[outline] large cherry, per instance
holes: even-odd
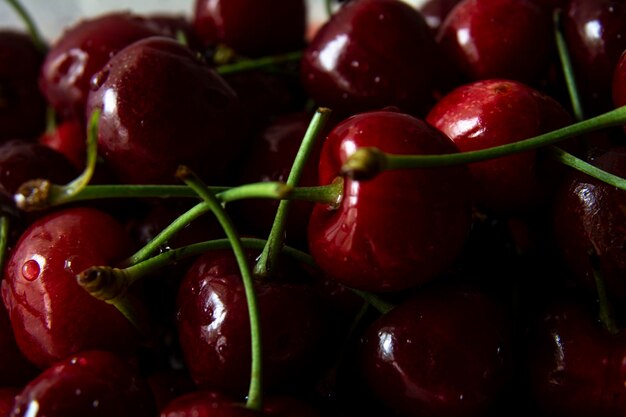
[[[515,80],[537,86],[547,74],[554,47],[551,14],[531,0],[464,0],[451,10],[439,29],[437,40],[444,54],[470,81],[492,78],[503,78]]]
[[[69,357],[51,366],[32,381],[18,394],[9,417],[28,417],[32,416],[65,417],[79,416],[86,417],[155,417],[156,411],[153,397],[147,384],[128,364],[110,352],[98,351],[85,351]]]
[[[306,3],[302,0],[268,0],[261,2],[254,0],[196,0],[193,16],[193,25],[198,36],[205,45],[213,45],[219,43],[225,44],[244,56],[260,56],[294,51],[303,47],[305,42],[306,11]]]
[[[90,81],[92,76],[101,69],[116,52],[133,42],[139,39],[160,34],[157,28],[149,26],[147,21],[133,14],[120,12],[102,15],[89,19],[82,20],[67,29],[49,51],[41,69],[40,80],[40,87],[48,101],[54,108],[58,114],[66,118],[77,118],[83,121],[86,102],[90,87]]]
[[[53,213],[38,220],[25,231],[8,259],[2,284],[2,296],[7,308],[18,345],[27,358],[40,367],[46,367],[77,352],[89,349],[102,349],[128,354],[133,353],[138,343],[138,332],[123,315],[112,306],[89,295],[77,282],[75,276],[90,266],[99,265],[109,265],[130,253],[130,240],[119,223],[108,215],[98,210],[85,208],[70,208]]]
[[[384,172],[369,181],[356,181],[346,177],[341,200],[336,206],[316,204],[309,223],[309,248],[317,263],[332,278],[350,287],[375,291],[394,291],[413,287],[431,280],[451,266],[464,244],[470,228],[468,188],[469,174],[463,166],[430,169],[413,169]],[[344,162],[360,147],[375,146],[383,151],[398,154],[437,154],[458,152],[458,148],[443,134],[426,123],[409,115],[393,111],[377,111],[355,115],[338,124],[331,132],[324,143],[320,160],[319,175],[320,184],[329,184],[337,177]]]
[[[249,317],[241,275],[232,251],[211,251],[199,258],[189,270],[180,287],[177,300],[179,337],[187,365],[192,377],[200,387],[230,393],[238,397],[245,395],[250,379],[251,350]],[[274,274],[269,281],[255,281],[263,342],[264,369],[263,374],[266,389],[272,391],[287,384],[291,387],[297,386],[309,375],[320,359],[318,344],[322,337],[325,320],[324,306],[307,281],[306,273],[291,266]],[[258,253],[249,252],[251,263]]]
[[[525,139],[565,126],[571,122],[571,118],[567,112],[556,100],[524,84],[508,80],[496,79],[476,82],[459,87],[443,97],[431,111],[426,120],[451,138],[461,151],[472,151],[515,142]],[[492,160],[471,164],[470,169],[472,174],[476,204],[483,210],[501,212],[523,211],[537,206],[546,195],[548,183],[536,151],[530,151]]]
[[[94,78],[87,106],[87,116],[97,109],[102,111],[99,127],[98,143],[101,154],[123,183],[173,183],[177,167],[183,163],[210,182],[215,183],[223,175],[240,143],[240,134],[245,123],[236,95],[221,77],[204,63],[188,48],[174,40],[164,37],[152,37],[138,41],[118,52]]]
[[[407,112],[423,115],[433,103],[433,91],[437,89],[439,82],[438,74],[441,70],[433,35],[419,12],[407,4],[396,0],[355,0],[344,5],[320,29],[305,50],[301,66],[301,78],[306,90],[319,105],[329,107],[342,114],[352,114],[359,111],[377,110],[386,106],[397,106]]]
[[[46,102],[38,87],[37,81],[40,68],[44,58],[43,53],[37,49],[29,36],[25,33],[1,30],[0,35],[0,141],[17,138],[26,139],[32,139],[42,133],[45,128],[46,118]]]
[[[362,338],[361,364],[365,378],[372,392],[400,416],[473,416],[484,415],[494,404],[510,375],[511,357],[510,323],[502,306],[484,294],[470,289],[443,287],[423,291],[399,305],[373,323]]]

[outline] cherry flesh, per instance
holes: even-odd
[[[378,110],[387,106],[396,106],[404,111],[423,116],[434,102],[433,95],[439,84],[438,73],[441,69],[433,35],[421,15],[408,4],[394,0],[362,0],[349,2],[341,7],[318,31],[305,50],[301,65],[301,79],[306,90],[318,105],[329,107],[338,113],[347,115],[368,110]]]
[[[35,364],[44,368],[75,353],[88,349],[108,350],[128,355],[133,353],[138,344],[138,332],[123,315],[111,305],[96,299],[78,285],[75,276],[90,266],[99,265],[108,265],[128,255],[131,247],[130,240],[119,223],[108,215],[95,209],[81,208],[69,208],[51,214],[38,220],[24,232],[8,259],[2,284],[2,296],[8,311],[17,343],[26,357]]]
[[[40,68],[44,58],[43,53],[39,51],[29,36],[25,33],[1,30],[0,35],[0,141],[11,139],[34,139],[45,130],[46,118],[46,102],[38,87],[37,81]]]
[[[470,227],[468,188],[468,171],[463,167],[387,171],[368,181],[345,179],[343,195],[336,208],[316,203],[309,223],[308,236],[309,249],[315,260],[328,276],[347,286],[369,291],[397,291],[417,286],[431,280],[449,268],[463,246]],[[443,134],[426,123],[409,115],[393,111],[377,111],[355,115],[338,124],[324,141],[319,168],[319,184],[329,184],[335,179],[347,158],[359,147],[374,146],[385,152],[400,154],[437,154],[458,152],[458,148]]]
[[[571,118],[565,109],[555,100],[539,91],[518,82],[498,79],[474,82],[457,88],[441,99],[428,115],[426,120],[447,135],[463,152],[477,150],[515,142],[547,132],[571,123]],[[475,202],[483,210],[502,213],[536,208],[547,195],[547,181],[536,151],[530,151],[469,165],[473,180]]]
[[[186,165],[210,183],[219,182],[239,147],[242,118],[239,102],[233,91],[220,76],[199,60],[190,49],[171,39],[163,37],[151,37],[134,43],[116,54],[99,73],[94,76],[87,106],[87,115],[98,109],[102,111],[99,127],[98,141],[100,153],[123,183],[174,183],[176,170],[179,165]]]
[[[91,417],[106,417],[110,416],[129,417],[152,417],[157,413],[150,389],[143,379],[125,362],[110,352],[98,351],[84,351],[52,365],[26,386],[17,396],[10,417],[27,417],[31,416],[64,417],[78,416]]]
[[[254,0],[196,0],[193,15],[193,25],[198,37],[205,45],[224,44],[230,47],[240,54],[246,56],[255,57],[295,51],[303,47],[304,43],[306,19],[306,3],[302,0],[274,0],[261,2]]]

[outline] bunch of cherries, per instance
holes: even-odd
[[[356,416],[361,415],[439,417],[543,415],[548,416],[623,416],[626,412],[626,235],[626,40],[626,2],[610,0],[426,0],[416,7],[399,0],[328,1],[329,20],[308,33],[305,0],[196,0],[190,17],[114,12],[74,22],[52,45],[46,42],[23,6],[10,0],[29,30],[22,33],[0,30],[0,262],[2,269],[0,319],[0,417]]]

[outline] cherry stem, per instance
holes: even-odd
[[[284,244],[285,233],[288,211],[291,204],[291,200],[281,200],[278,207],[267,242],[255,266],[254,272],[257,277],[266,278],[270,276]],[[324,128],[331,112],[329,108],[319,108],[315,113],[305,133],[293,163],[290,172],[286,181],[287,186],[293,187],[297,186],[301,178],[303,170],[315,144]]]
[[[592,165],[557,147],[554,146],[550,148],[551,157],[564,164],[601,181],[607,184],[626,191],[626,179],[603,170]]]
[[[87,187],[94,173],[97,161],[97,145],[98,127],[100,115],[100,110],[97,110],[92,113],[88,126],[87,143],[87,152],[86,165],[84,171],[76,178],[67,184],[63,185],[52,184],[48,179],[36,179],[28,181],[21,185],[17,191],[14,197],[17,207],[23,210],[28,211],[40,210],[55,205],[63,204],[73,200],[74,197]]]
[[[592,250],[589,254],[592,269],[599,301],[599,319],[603,325],[610,334],[615,334],[619,333],[619,328],[617,325],[615,320],[612,306],[606,290],[605,281],[601,270],[599,257],[596,252]]]
[[[217,72],[222,75],[259,69],[265,69],[270,68],[277,64],[299,61],[302,56],[302,51],[295,51],[293,52],[277,55],[268,56],[256,59],[245,59],[229,64],[219,65],[216,69]]]
[[[558,8],[554,12],[553,16],[555,37],[557,45],[560,60],[569,95],[573,113],[576,120],[580,121],[584,120],[584,114],[578,90],[570,54],[563,32],[562,18],[563,10]]]
[[[252,357],[251,362],[251,375],[246,407],[260,412],[262,406],[262,344],[260,323],[257,302],[251,270],[239,236],[232,221],[219,200],[192,171],[185,167],[180,166],[176,175],[199,194],[209,206],[226,234],[230,242],[239,267],[243,282],[249,315]]]
[[[430,155],[402,155],[385,153],[374,147],[365,147],[357,149],[348,159],[341,169],[341,173],[355,179],[368,179],[385,170],[438,167],[465,164],[487,160],[536,149],[557,143],[564,140],[601,129],[626,124],[626,105],[602,114],[547,133],[516,142],[480,150],[448,154]]]
[[[2,214],[0,217],[0,271],[4,271],[4,266],[6,259],[8,247],[8,243],[10,231],[10,222],[8,216]]]
[[[34,44],[41,52],[45,54],[48,48],[46,43],[37,26],[29,13],[18,0],[5,0],[14,10],[18,14],[20,18],[26,26],[28,32]]]
[[[391,311],[394,307],[396,306],[392,304],[385,301],[373,294],[363,291],[351,288],[351,291],[359,296],[373,307],[382,314],[385,314]]]
[[[325,0],[325,6],[327,17],[328,18],[332,17],[333,13],[333,9],[332,4],[333,0]]]

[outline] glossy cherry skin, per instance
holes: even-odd
[[[334,207],[316,204],[309,222],[309,248],[315,260],[329,277],[347,286],[370,291],[393,291],[407,289],[431,280],[451,266],[464,244],[470,228],[468,188],[469,175],[465,168],[459,166],[433,169],[410,169],[384,172],[367,182],[345,179],[341,201]],[[383,151],[398,154],[438,154],[459,152],[456,146],[444,135],[426,123],[409,115],[392,111],[379,111],[359,114],[344,120],[335,127],[324,142],[319,167],[319,184],[329,184],[336,178],[342,165],[357,148],[368,146],[377,147]]]
[[[585,302],[578,299],[559,299],[550,303],[539,312],[531,324],[528,340],[528,368],[530,372],[530,387],[535,401],[542,415],[582,417],[591,415],[603,417],[624,415],[626,408],[626,335],[623,331],[616,335],[609,334],[597,321],[595,303]]]
[[[17,388],[0,388],[0,417],[9,417],[11,409],[12,409],[15,397],[21,390]]]
[[[129,13],[120,12],[102,15],[89,19],[82,20],[67,29],[50,49],[42,66],[39,81],[41,90],[50,104],[62,118],[76,118],[84,121],[85,106],[90,87],[91,77],[103,67],[113,55],[126,46],[135,41],[150,36],[160,35],[157,29],[149,26],[145,19]]]
[[[620,107],[626,105],[626,50],[620,57],[615,67],[613,74],[611,89],[611,96],[614,107]]]
[[[75,276],[90,266],[99,265],[108,265],[130,254],[130,240],[119,223],[108,215],[98,210],[86,208],[69,208],[45,216],[30,226],[23,234],[8,259],[2,284],[2,296],[8,311],[18,346],[29,360],[43,368],[78,352],[89,349],[109,350],[127,355],[133,353],[138,344],[137,331],[123,315],[111,305],[95,299],[78,285]]]
[[[154,400],[147,384],[128,364],[110,352],[98,351],[85,351],[71,356],[51,366],[32,381],[17,395],[10,417],[27,417],[31,416],[64,417],[82,416],[87,417],[107,417],[112,416],[127,417],[153,417],[156,413]]]
[[[175,399],[161,411],[160,417],[247,417],[262,416],[263,413],[246,408],[242,402],[238,403],[231,398],[217,392],[209,391],[196,391],[181,396]]]
[[[537,90],[515,81],[497,79],[480,81],[460,86],[441,99],[428,115],[426,120],[444,133],[464,152],[477,150],[517,142],[565,126],[571,122],[571,118],[565,109],[555,100]],[[476,204],[480,209],[492,212],[507,213],[525,211],[538,206],[546,196],[548,182],[536,150],[472,164],[469,166],[473,179],[473,186]]]
[[[586,116],[592,116],[612,109],[611,92],[611,81],[615,68],[622,53],[626,48],[626,4],[620,1],[606,0],[570,0],[565,8],[563,16],[563,25],[565,38],[568,45],[578,89],[583,103]]]
[[[46,120],[46,102],[38,87],[37,81],[40,68],[44,58],[43,52],[39,51],[29,36],[25,33],[1,30],[0,35],[0,141],[17,138],[26,139],[31,139],[36,137],[44,131]]]
[[[436,35],[439,28],[449,13],[461,0],[426,0],[417,5],[417,9],[425,19],[426,22]]]
[[[594,262],[596,263],[610,297],[614,297],[621,300],[626,299],[626,254],[623,250],[626,246],[626,195],[623,191],[578,172],[572,172],[559,189],[554,204],[553,212],[554,238],[562,258],[578,282],[595,294]],[[626,177],[626,147],[612,148],[589,162],[598,167],[619,176]],[[597,262],[592,261],[592,256],[597,256]]]
[[[222,43],[232,48],[241,55],[254,57],[294,51],[302,48],[305,42],[306,10],[306,3],[302,0],[274,0],[261,2],[254,0],[195,0],[194,12],[192,18],[195,31],[202,42],[207,46]]]
[[[134,43],[116,54],[94,78],[86,110],[88,116],[97,108],[102,111],[99,127],[98,145],[100,153],[123,183],[171,183],[175,181],[175,173],[178,165],[186,165],[210,183],[218,182],[239,146],[241,126],[245,124],[236,95],[220,76],[197,58],[191,50],[174,40],[164,37],[152,37]]]
[[[437,40],[443,53],[465,76],[466,80],[471,81],[493,78],[502,78],[520,81],[537,87],[541,81],[547,74],[554,49],[551,14],[530,0],[463,0],[449,13],[439,29]]]
[[[407,4],[396,0],[357,0],[344,5],[318,31],[305,50],[301,63],[301,79],[306,90],[318,105],[329,107],[340,114],[353,114],[360,111],[377,110],[387,106],[396,106],[405,111],[423,116],[433,103],[433,92],[439,85],[438,72],[441,68],[433,36],[423,17],[413,8]]]
[[[501,305],[476,290],[452,288],[437,288],[420,292],[374,322],[366,331],[361,341],[361,365],[364,377],[372,392],[400,416],[482,416],[492,406],[509,376],[511,356],[510,324]]]
[[[188,271],[179,289],[177,301],[178,309],[177,318],[179,338],[186,364],[192,377],[199,387],[228,393],[240,398],[246,394],[250,379],[250,329],[247,306],[241,276],[232,251],[211,251],[200,257]],[[315,365],[325,319],[325,310],[319,298],[306,282],[306,273],[290,268],[286,271],[275,273],[268,281],[255,281],[262,335],[264,368],[263,375],[265,389],[271,392],[279,387],[300,385]],[[251,263],[257,254],[250,252]],[[292,282],[285,281],[290,275]]]

